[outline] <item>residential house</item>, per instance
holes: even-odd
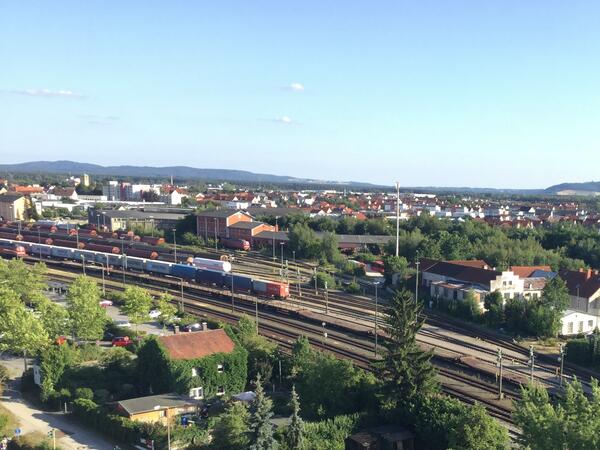
[[[582,269],[578,271],[565,270],[559,271],[559,276],[566,282],[570,297],[570,309],[580,312],[584,312],[596,316],[600,316],[600,276],[598,270],[594,271],[590,269],[586,270]]]
[[[198,412],[199,401],[186,396],[172,393],[164,394],[129,399],[119,401],[116,406],[116,410],[122,415],[134,421],[149,423],[160,423],[164,425],[174,417],[182,414]]]
[[[175,392],[197,400],[241,392],[246,384],[247,370],[247,351],[233,341],[223,329],[203,331],[148,338],[138,353],[138,362],[143,379],[140,380],[143,386],[152,393]]]
[[[0,195],[0,220],[7,221],[26,220],[27,199],[23,195],[19,194],[6,193]]]

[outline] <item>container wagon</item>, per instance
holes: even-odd
[[[170,263],[158,261],[147,261],[145,265],[145,271],[163,274],[167,274],[167,275],[171,274],[171,268],[172,264]]]
[[[269,297],[279,298],[284,299],[289,297],[289,285],[285,283],[281,283],[269,281],[254,279],[253,282],[253,291],[259,295]]]
[[[127,269],[131,270],[144,271],[144,268],[146,263],[146,259],[137,257],[131,257],[127,255],[124,260],[124,265]]]
[[[202,284],[210,285],[223,286],[225,273],[218,271],[206,269],[196,269],[196,282]]]
[[[170,275],[176,277],[188,280],[195,280],[197,268],[193,266],[186,265],[182,264],[173,264],[171,267],[171,271]]]
[[[225,274],[223,279],[228,289],[232,289],[232,282],[233,284],[233,290],[237,292],[251,292],[253,288],[252,279],[251,277],[242,275],[233,274]]]
[[[204,269],[215,270],[225,272],[231,272],[231,263],[227,261],[223,261],[211,259],[195,257],[192,263],[195,267]]]
[[[74,250],[71,248],[57,247],[53,246],[51,250],[51,256],[53,257],[65,259],[74,259],[74,253],[73,255]]]

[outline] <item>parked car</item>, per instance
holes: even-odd
[[[130,344],[132,343],[132,342],[128,336],[119,336],[121,337],[117,337],[113,338],[112,342],[112,346],[117,347],[125,347]]]
[[[113,305],[113,302],[110,300],[101,300],[99,303],[100,306],[105,308]]]
[[[115,325],[118,327],[125,328],[131,328],[132,326],[132,325],[129,321],[123,320],[119,320],[121,321],[115,321]]]
[[[157,319],[162,314],[159,310],[155,309],[154,309],[149,312],[149,317],[153,319]]]
[[[182,327],[182,330],[186,332],[200,331],[202,329],[202,325],[199,323],[192,323]]]

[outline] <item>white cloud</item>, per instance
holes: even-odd
[[[75,98],[80,98],[84,95],[68,90],[63,89],[53,90],[44,88],[42,89],[34,89],[14,90],[9,92],[14,94],[30,96],[39,97],[52,97]]]
[[[283,124],[287,124],[287,125],[295,123],[297,123],[288,116],[282,116],[278,118],[274,121]]]
[[[298,82],[294,82],[284,87],[284,89],[296,92],[301,92],[305,90],[305,89],[304,85]]]

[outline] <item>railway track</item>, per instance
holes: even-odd
[[[324,338],[322,330],[318,325],[310,324],[276,313],[259,309],[259,329],[261,333],[288,350],[299,335],[307,336],[312,345],[320,349],[330,352],[338,357],[350,360],[358,366],[370,370],[373,349],[372,344],[369,340],[358,338],[333,330],[327,329],[328,337]],[[227,298],[218,299],[205,294],[200,294],[187,291],[184,299],[186,311],[202,316],[212,317],[227,323],[237,322],[241,314],[254,315],[256,312],[252,305],[237,303],[235,312],[227,311],[229,304]],[[477,388],[482,391],[482,382],[478,383],[466,378],[458,372],[453,372],[448,369],[444,369],[444,376],[453,377],[454,382],[460,382],[464,385],[462,389],[450,386],[444,391],[468,403],[479,402],[485,406],[493,416],[506,423],[509,428],[513,426],[510,416],[510,410],[503,408],[484,396],[468,396],[469,389]],[[52,277],[61,281],[70,281],[74,276],[53,274]],[[179,295],[179,291],[171,285],[167,290],[175,296]],[[111,282],[107,288],[121,290],[122,286]],[[494,391],[494,386],[487,386],[484,392],[488,394]],[[142,283],[148,287],[156,291],[157,285]],[[160,290],[164,290],[164,286],[159,286]]]

